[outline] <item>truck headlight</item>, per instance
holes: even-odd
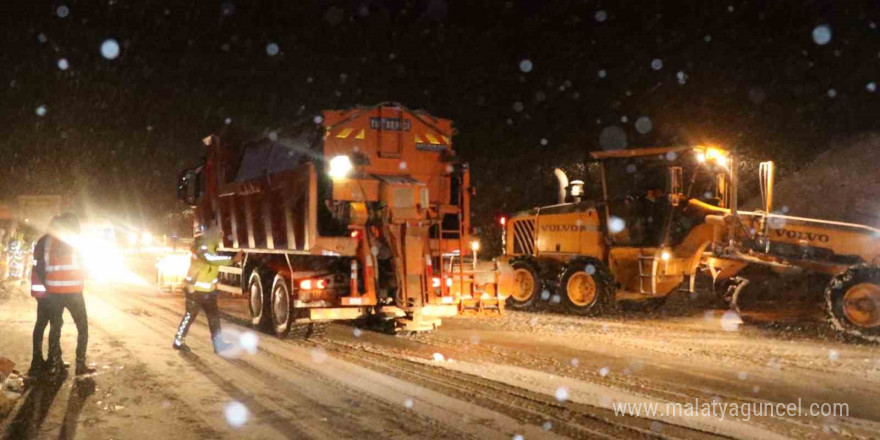
[[[350,158],[346,155],[340,155],[332,158],[329,163],[329,169],[328,173],[332,179],[337,179],[345,178],[352,169],[353,167]]]

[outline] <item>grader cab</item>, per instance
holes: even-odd
[[[729,206],[731,194],[728,167],[731,161],[729,153],[717,149],[700,146],[622,150],[592,153],[593,162],[587,165],[587,181],[571,180],[560,170],[555,171],[561,185],[558,204],[537,208],[512,216],[506,227],[504,261],[512,267],[516,279],[508,303],[509,308],[525,309],[536,305],[540,298],[553,299],[548,290],[556,289],[560,302],[571,312],[583,315],[596,315],[622,301],[627,305],[643,308],[660,306],[670,294],[680,288],[693,292],[695,275],[705,250],[713,241],[714,228],[705,222],[706,215]]]

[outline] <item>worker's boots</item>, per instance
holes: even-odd
[[[188,345],[187,345],[181,340],[175,339],[173,342],[172,348],[181,352],[190,352],[191,350]]]

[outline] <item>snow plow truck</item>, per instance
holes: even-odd
[[[466,263],[471,241],[469,201],[472,194],[468,165],[458,159],[452,147],[453,122],[391,102],[374,106],[324,111],[315,118],[242,142],[227,142],[215,135],[205,137],[206,159],[202,165],[179,172],[178,198],[194,208],[195,231],[214,226],[223,230],[222,253],[244,253],[242,263],[222,268],[216,289],[246,299],[252,324],[281,336],[293,333],[314,334],[324,322],[369,319],[384,325],[386,330],[421,331],[436,328],[442,318],[470,312],[499,312],[504,308],[499,286],[501,273],[493,267],[477,270]]]

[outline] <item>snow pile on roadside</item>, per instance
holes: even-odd
[[[880,181],[880,133],[873,133],[853,138],[846,143],[834,146],[797,172],[779,180],[775,187],[774,198],[774,210],[790,215],[865,224],[875,227],[880,227]],[[750,201],[749,205],[760,206],[760,198],[756,201]]]

